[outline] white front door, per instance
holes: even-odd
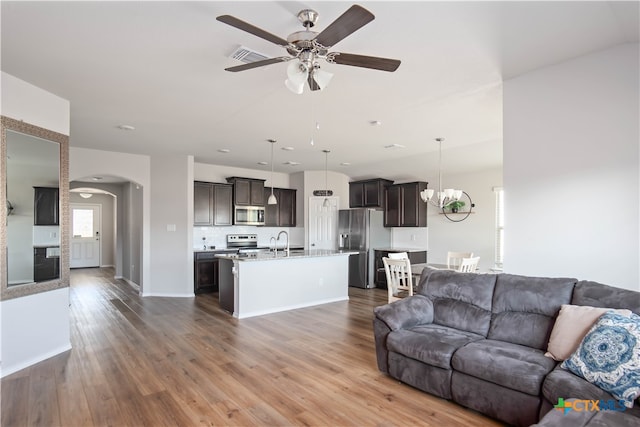
[[[71,204],[71,228],[72,234],[71,238],[70,265],[71,268],[100,267],[100,253],[101,205],[79,204]]]
[[[323,207],[325,197],[309,197],[309,226],[308,237],[310,250],[318,249],[335,250],[338,248],[337,241],[338,207],[339,197],[328,197],[329,205]]]

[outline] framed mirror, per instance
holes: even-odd
[[[0,210],[0,257],[7,261],[0,264],[0,299],[7,299],[29,295],[69,286],[69,245],[68,232],[69,228],[68,183],[68,136],[17,120],[1,116],[0,177],[0,202],[7,207]]]

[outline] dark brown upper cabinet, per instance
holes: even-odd
[[[265,180],[248,178],[234,177],[227,178],[227,182],[233,184],[233,204],[237,206],[265,206],[264,189],[264,184]]]
[[[233,189],[232,185],[228,184],[213,183],[196,181],[194,184],[194,226],[223,226],[232,225],[233,213],[232,197],[233,193]]]
[[[386,188],[386,192],[384,210],[384,227],[427,227],[427,205],[420,198],[420,192],[428,187],[426,182],[412,182],[392,185]]]
[[[59,188],[55,187],[34,187],[34,225],[59,225]]]
[[[369,179],[371,180],[354,181],[349,183],[349,202],[350,208],[384,208],[384,202],[385,188],[393,184],[393,181],[382,179]]]
[[[278,203],[275,205],[265,205],[265,226],[296,227],[296,190],[292,189],[274,188],[273,190]],[[267,200],[271,193],[271,187],[264,187],[264,199]]]

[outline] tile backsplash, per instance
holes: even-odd
[[[193,241],[194,249],[202,249],[206,244],[207,248],[214,245],[217,248],[226,248],[226,236],[229,234],[256,234],[258,237],[258,246],[269,246],[271,236],[276,238],[280,231],[285,230],[289,233],[290,247],[296,246],[300,247],[304,246],[304,227],[268,227],[246,226],[234,226],[230,227],[193,227]],[[278,245],[286,244],[281,240]]]

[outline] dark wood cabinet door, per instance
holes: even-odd
[[[279,211],[281,201],[279,189],[274,188],[273,193],[277,200],[279,204],[273,205],[265,204],[265,226],[279,226]],[[268,200],[268,198],[271,194],[271,187],[264,187],[264,198]]]
[[[397,227],[401,226],[402,211],[401,198],[401,185],[393,185],[386,188],[384,215],[384,227]]]
[[[237,179],[234,183],[234,201],[235,205],[251,206],[251,181],[247,180],[243,180]]]
[[[195,274],[194,293],[214,292],[218,292],[218,274],[219,260],[215,258],[212,253],[195,253]]]
[[[213,195],[213,184],[202,182],[194,182],[194,226],[205,226],[213,224],[213,217],[211,208]]]
[[[420,199],[420,192],[428,187],[426,182],[412,182],[410,183],[402,184],[402,195],[403,215],[401,225],[407,227],[425,227],[427,224],[427,209],[426,204]]]
[[[251,206],[265,206],[264,189],[264,181],[255,181],[251,180],[250,183],[250,202]]]
[[[34,187],[34,225],[59,225],[59,189],[51,187]]]
[[[265,226],[296,227],[296,190],[292,189],[274,188],[273,190],[277,200],[277,205],[265,205]],[[263,192],[265,201],[271,195],[271,187],[265,187]]]
[[[278,203],[280,205],[279,212],[279,225],[285,227],[296,227],[296,190],[292,189],[280,189]]]
[[[233,208],[232,199],[233,189],[232,185],[218,184],[213,185],[213,225],[224,226],[232,225],[233,217]]]
[[[354,182],[349,184],[349,202],[350,208],[358,208],[364,206],[364,186],[362,182]]]
[[[364,182],[363,185],[364,203],[364,207],[378,207],[382,206],[382,202],[381,198],[383,197],[382,188],[382,182],[379,180],[373,180],[375,181]]]
[[[418,226],[417,195],[415,191],[415,185],[411,184],[406,184],[401,187],[401,198],[403,206],[403,215],[401,221],[401,225],[406,227],[411,226]]]

